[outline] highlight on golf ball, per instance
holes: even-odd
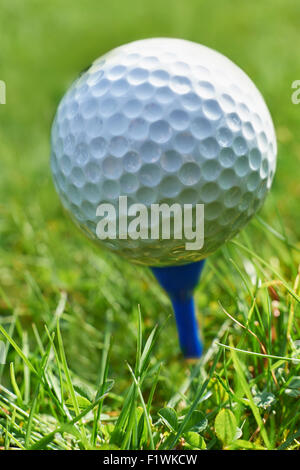
[[[101,57],[72,85],[61,101],[53,124],[51,163],[55,185],[64,206],[80,227],[95,241],[134,262],[152,266],[164,266],[186,264],[205,258],[238,232],[260,208],[271,185],[276,166],[276,139],[272,120],[263,98],[253,83],[241,69],[221,54],[204,46],[180,39],[156,38],[133,42],[115,49]],[[97,236],[97,226],[106,209],[108,220],[104,221],[109,227],[107,237]],[[129,222],[133,207],[139,211],[138,221]],[[202,206],[202,218],[192,211]],[[202,243],[199,235],[201,229]]]

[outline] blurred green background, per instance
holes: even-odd
[[[265,98],[274,120],[278,138],[278,166],[272,191],[260,215],[272,226],[279,228],[277,213],[290,240],[295,243],[299,241],[300,163],[300,105],[291,104],[292,82],[300,78],[299,37],[300,2],[296,0],[219,0],[214,2],[201,0],[70,0],[45,2],[36,0],[0,0],[0,78],[7,84],[7,104],[0,107],[0,284],[6,300],[0,298],[0,314],[9,319],[8,298],[25,331],[34,321],[42,331],[44,322],[50,323],[63,291],[68,296],[63,325],[68,357],[74,370],[89,381],[96,378],[106,319],[111,318],[113,322],[112,374],[119,377],[117,391],[128,378],[128,371],[123,373],[125,360],[134,357],[137,304],[141,304],[145,328],[151,327],[157,320],[161,325],[171,313],[169,302],[146,269],[137,268],[106,253],[97,252],[81,236],[64,215],[52,183],[49,165],[49,138],[52,119],[60,99],[73,80],[96,58],[112,48],[137,39],[159,36],[177,37],[195,41],[216,49],[238,64],[253,80]],[[207,345],[217,332],[224,317],[217,304],[218,297],[228,306],[233,302],[217,273],[208,267],[202,283],[197,292],[197,302],[205,317],[204,326]],[[157,355],[170,363],[164,377],[170,388],[176,387],[176,377],[183,373],[177,360],[179,353],[174,322],[169,319],[157,346]],[[271,258],[276,255],[264,235],[252,225],[246,230],[259,253]],[[225,247],[211,259],[210,266],[217,266],[220,274]],[[17,341],[23,341],[23,332],[19,331]],[[237,299],[240,293],[234,290],[234,295]]]

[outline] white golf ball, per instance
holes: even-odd
[[[115,49],[98,59],[70,88],[61,101],[53,124],[51,164],[55,185],[64,207],[80,227],[96,242],[137,263],[155,266],[186,264],[206,257],[239,232],[261,206],[271,185],[276,165],[276,139],[272,120],[263,98],[253,83],[243,71],[223,55],[202,45],[179,39],[156,38],[133,42]],[[120,196],[127,196],[128,206],[137,203],[143,204],[150,209],[152,204],[199,204],[204,204],[204,244],[200,250],[186,250],[184,232],[182,239],[146,238],[109,239],[101,240],[97,237],[98,205],[105,203],[118,207]]]

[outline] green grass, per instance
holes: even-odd
[[[109,448],[136,449],[204,448],[211,449],[300,449],[300,330],[299,289],[300,236],[299,214],[300,107],[291,104],[291,83],[300,77],[298,50],[300,4],[295,0],[238,1],[222,0],[215,3],[196,0],[111,0],[78,2],[69,0],[49,2],[2,0],[0,20],[0,79],[7,83],[7,105],[0,105],[0,337],[7,347],[7,364],[0,366],[0,446],[4,448],[69,449]],[[195,296],[205,343],[205,354],[197,364],[188,364],[181,359],[170,302],[147,269],[136,267],[105,252],[96,251],[74,228],[64,215],[52,184],[48,161],[50,126],[58,101],[72,80],[96,57],[117,45],[148,36],[176,36],[196,41],[217,49],[239,64],[253,79],[265,97],[275,122],[279,145],[277,173],[271,193],[262,211],[236,239],[225,246],[209,259]]]

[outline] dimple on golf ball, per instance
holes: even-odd
[[[276,139],[272,120],[263,98],[253,83],[243,71],[223,55],[202,45],[179,39],[156,38],[133,42],[115,49],[101,57],[72,85],[60,102],[52,128],[51,145],[51,164],[55,185],[64,206],[78,225],[96,242],[137,263],[154,266],[185,264],[205,258],[240,231],[261,206],[272,182],[276,164]],[[204,244],[200,250],[186,250],[184,234],[182,239],[120,238],[99,240],[96,231],[98,220],[97,209],[100,204],[107,203],[117,207],[120,196],[127,196],[128,205],[138,203],[150,208],[152,204],[204,204]]]

